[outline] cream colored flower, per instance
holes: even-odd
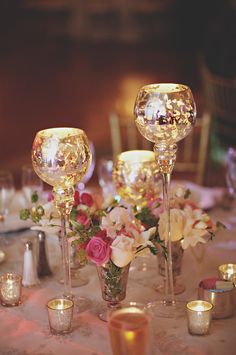
[[[206,233],[207,224],[206,223],[207,216],[202,210],[198,209],[193,209],[189,206],[186,206],[184,210],[184,222],[183,237],[182,246],[184,250],[190,246],[194,247],[197,243],[201,242],[202,243],[206,243],[206,241],[203,237]]]
[[[182,210],[174,208],[170,210],[170,214],[171,232],[171,241],[177,241],[183,238],[184,220],[184,213]],[[165,240],[166,237],[167,239],[168,227],[168,221],[167,214],[168,213],[164,212],[160,215],[158,230],[160,237],[161,240]]]
[[[115,207],[112,211],[102,218],[101,227],[107,231],[108,236],[115,238],[117,234],[117,232],[121,230],[123,228],[129,223],[130,223],[130,217],[128,212],[126,208],[120,207]]]
[[[141,247],[142,250],[136,253],[136,256],[147,256],[149,253],[150,255],[150,250],[147,246],[149,245],[153,247],[155,247],[153,243],[150,240],[150,238],[154,235],[156,231],[156,227],[153,227],[145,231],[143,231],[135,238],[136,248]]]
[[[115,239],[111,245],[112,252],[111,253],[111,259],[114,264],[119,267],[123,267],[127,265],[134,259],[135,255],[135,250],[134,243],[135,245],[135,240],[131,238],[124,235],[120,235]]]

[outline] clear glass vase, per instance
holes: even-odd
[[[107,309],[103,312],[99,314],[99,318],[104,321],[108,321],[108,313],[120,307],[120,302],[125,299],[130,263],[126,266],[121,268],[116,266],[110,261],[105,264],[98,266],[97,264],[97,271],[101,288],[102,297],[107,303]]]
[[[181,282],[180,278],[182,267],[182,263],[184,252],[183,248],[182,247],[181,240],[179,241],[171,242],[172,265],[173,276],[174,292],[175,295],[183,293],[185,291],[185,287],[183,283]],[[159,245],[158,247],[159,251],[157,258],[158,256],[158,261],[159,273],[163,278],[163,284],[161,285],[156,286],[156,288],[159,292],[164,293],[166,280],[165,275],[165,261],[166,259]]]

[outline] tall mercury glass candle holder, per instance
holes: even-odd
[[[132,206],[136,206],[139,211],[147,202],[148,195],[158,196],[161,191],[160,176],[155,161],[155,155],[153,151],[145,150],[134,150],[123,152],[116,157],[113,169],[113,180],[117,191],[119,195],[124,201]]]
[[[165,211],[167,215],[168,225],[167,232],[165,238],[165,245],[167,249],[167,258],[165,264],[165,295],[163,300],[152,304],[153,310],[157,316],[170,317],[175,317],[184,312],[184,308],[182,304],[177,304],[174,293],[171,246],[171,231],[170,216],[169,195],[171,175],[176,159],[177,146],[176,143],[186,137],[190,132],[195,124],[196,116],[196,106],[190,89],[186,85],[167,83],[153,84],[144,86],[139,90],[134,107],[135,122],[139,131],[146,139],[154,143],[154,151],[158,167],[163,179],[163,196]]]
[[[70,298],[71,294],[70,261],[66,227],[73,204],[74,200],[74,185],[80,181],[86,173],[91,163],[91,153],[87,137],[83,130],[76,128],[50,128],[38,132],[34,140],[32,150],[32,162],[34,170],[40,178],[48,184],[53,186],[54,200],[55,205],[61,217],[61,235],[62,251],[63,267],[64,289],[64,296]]]

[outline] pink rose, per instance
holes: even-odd
[[[91,224],[90,220],[85,212],[81,210],[79,210],[77,216],[77,222],[85,227],[86,229],[90,227],[90,222]]]
[[[50,202],[54,200],[54,196],[52,192],[50,192],[52,191],[48,192],[47,201]]]
[[[111,252],[110,242],[108,242],[108,238],[104,239],[99,237],[93,236],[95,237],[92,237],[87,245],[86,250],[87,258],[94,262],[98,265],[100,265],[107,262],[110,258]]]
[[[79,205],[80,201],[80,196],[79,191],[76,190],[74,193],[74,204],[72,204],[76,207]]]
[[[91,195],[87,193],[83,193],[81,196],[81,203],[89,207],[91,207],[94,203],[94,201]]]

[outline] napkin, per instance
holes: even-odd
[[[181,182],[178,183],[181,185],[183,185],[190,190],[193,198],[196,199],[200,208],[207,210],[212,208],[222,201],[225,194],[225,189],[220,187],[204,187],[191,182],[185,181]]]

